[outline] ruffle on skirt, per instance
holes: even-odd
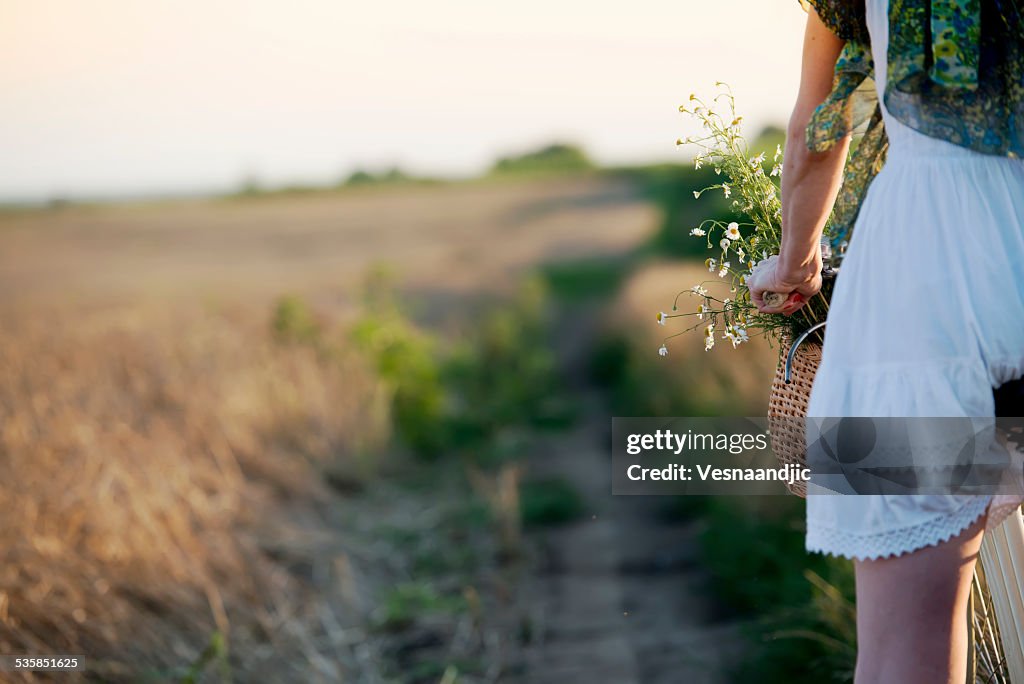
[[[813,481],[808,487],[806,549],[810,551],[863,560],[895,556],[947,541],[987,514],[986,529],[994,528],[1019,506],[1024,498],[1015,494],[975,495],[864,495],[816,493]],[[905,364],[873,365],[869,367],[855,367],[838,363],[834,357],[824,359],[816,377],[809,410],[810,416],[837,417],[846,415],[942,417],[992,416],[994,406],[989,378],[990,370],[978,359],[969,359],[922,362],[911,367]]]

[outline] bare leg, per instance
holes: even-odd
[[[967,641],[966,613],[973,572],[983,536],[985,515],[959,535],[943,543],[895,558],[855,562],[858,653],[855,676],[856,684],[965,684]]]

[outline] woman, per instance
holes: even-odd
[[[847,78],[871,60],[889,157],[864,196],[854,192],[859,211],[832,299],[822,361],[810,399],[810,416],[993,416],[993,388],[1024,375],[1024,96],[1023,26],[1016,0],[895,0],[818,0],[808,13],[799,96],[790,122],[782,184],[783,238],[780,255],[747,282],[760,311],[792,313],[821,287],[820,235],[840,188],[849,144],[850,99],[862,95]],[[807,549],[853,559],[856,579],[858,655],[855,674],[857,682],[964,682],[966,669],[966,612],[972,574],[984,531],[1000,523],[1021,501],[1011,496],[813,496],[807,499]],[[875,136],[858,147],[846,169],[851,192],[869,171],[862,157],[885,152],[884,137]],[[781,307],[766,306],[764,292],[789,293]]]

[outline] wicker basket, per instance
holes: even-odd
[[[773,451],[782,466],[788,463],[802,466],[806,464],[805,425],[803,419],[807,416],[808,403],[815,374],[821,361],[822,345],[815,341],[798,341],[798,347],[790,354],[792,345],[788,339],[783,339],[779,362],[772,385],[767,414]],[[806,497],[806,483],[796,479],[792,484],[787,483],[787,488],[792,493],[802,497]],[[792,355],[789,383],[785,379],[787,358]]]

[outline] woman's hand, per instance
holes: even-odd
[[[807,300],[819,291],[822,285],[821,270],[822,264],[820,254],[815,259],[811,259],[806,263],[795,266],[788,266],[779,256],[774,255],[758,263],[750,274],[745,279],[752,301],[761,313],[779,313],[791,315],[801,308]],[[782,301],[774,301],[770,293],[781,295]]]

